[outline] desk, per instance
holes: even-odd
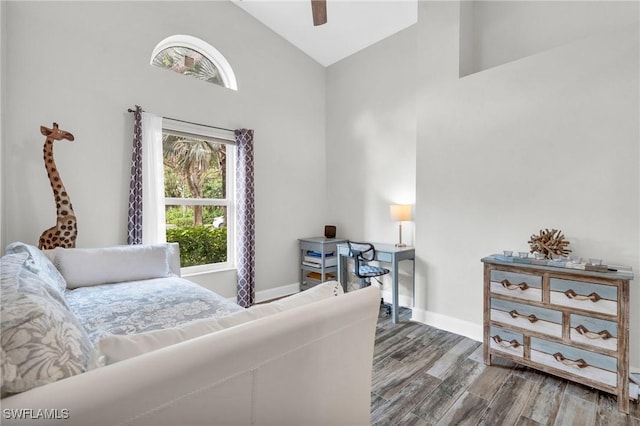
[[[408,260],[412,260],[412,290],[415,295],[415,249],[412,247],[397,247],[392,244],[382,244],[374,243],[376,255],[374,260],[385,263],[389,263],[391,266],[390,270],[392,279],[392,319],[393,323],[398,323],[398,292],[399,288],[398,277],[398,265],[400,261]],[[338,280],[346,291],[347,275],[347,266],[346,257],[349,257],[349,248],[347,244],[337,244],[338,258]]]

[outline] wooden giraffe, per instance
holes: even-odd
[[[43,150],[45,167],[49,178],[55,200],[57,216],[56,225],[44,231],[40,237],[39,244],[39,249],[52,249],[56,247],[71,248],[75,247],[77,235],[77,223],[70,199],[63,184],[55,163],[53,153],[53,141],[65,139],[73,142],[74,136],[70,133],[59,129],[57,123],[53,123],[52,129],[42,126],[40,128],[42,135],[46,136]]]

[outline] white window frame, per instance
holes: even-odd
[[[164,206],[171,205],[210,205],[227,207],[227,261],[218,263],[192,266],[181,268],[181,274],[187,276],[235,268],[236,253],[235,244],[236,225],[235,220],[235,159],[236,153],[235,136],[233,131],[185,122],[168,118],[163,118],[162,132],[180,136],[192,137],[226,144],[226,164],[227,168],[226,191],[226,199],[164,198]]]
[[[185,35],[173,35],[162,40],[154,49],[151,56],[150,63],[152,65],[155,58],[159,53],[168,48],[173,47],[185,47],[196,51],[204,56],[212,62],[218,70],[225,87],[235,91],[238,90],[235,74],[230,64],[221,52],[208,43],[196,37]]]

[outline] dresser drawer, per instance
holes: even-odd
[[[498,327],[492,326],[490,329],[490,348],[494,350],[515,356],[523,358],[524,344],[523,334],[503,329]]]
[[[505,300],[495,298],[491,298],[491,303],[490,320],[496,322],[557,337],[562,337],[562,313],[551,309],[542,308]]]
[[[581,281],[577,281],[555,278],[550,278],[550,300],[552,304],[563,306],[611,315],[617,315],[617,303],[618,295],[616,286],[612,286],[592,283]]]
[[[531,361],[566,372],[613,387],[617,386],[617,358],[595,353],[553,342],[549,342],[543,339],[532,337],[531,342],[530,355]]]
[[[490,290],[491,292],[525,300],[542,301],[542,277],[535,275],[510,272],[496,270],[492,270],[490,280]]]
[[[617,322],[598,319],[576,314],[570,314],[570,338],[572,341],[614,351],[616,351],[618,346],[617,331]]]

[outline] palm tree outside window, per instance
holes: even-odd
[[[150,63],[154,66],[167,69],[185,75],[194,77],[201,80],[219,85],[233,90],[237,90],[235,75],[229,63],[223,55],[211,45],[196,37],[185,35],[174,35],[162,40],[153,50]]]
[[[224,86],[219,70],[210,60],[197,51],[186,47],[169,47],[158,53],[153,59],[152,65],[169,69],[180,74],[189,75],[204,81]]]
[[[197,267],[188,272],[198,272],[204,268],[209,269],[212,265],[229,266],[233,263],[233,215],[234,192],[233,187],[233,159],[235,147],[232,139],[179,132],[169,129],[165,122],[163,132],[163,161],[164,171],[166,238],[168,242],[178,242],[181,247],[181,262],[183,267]]]

